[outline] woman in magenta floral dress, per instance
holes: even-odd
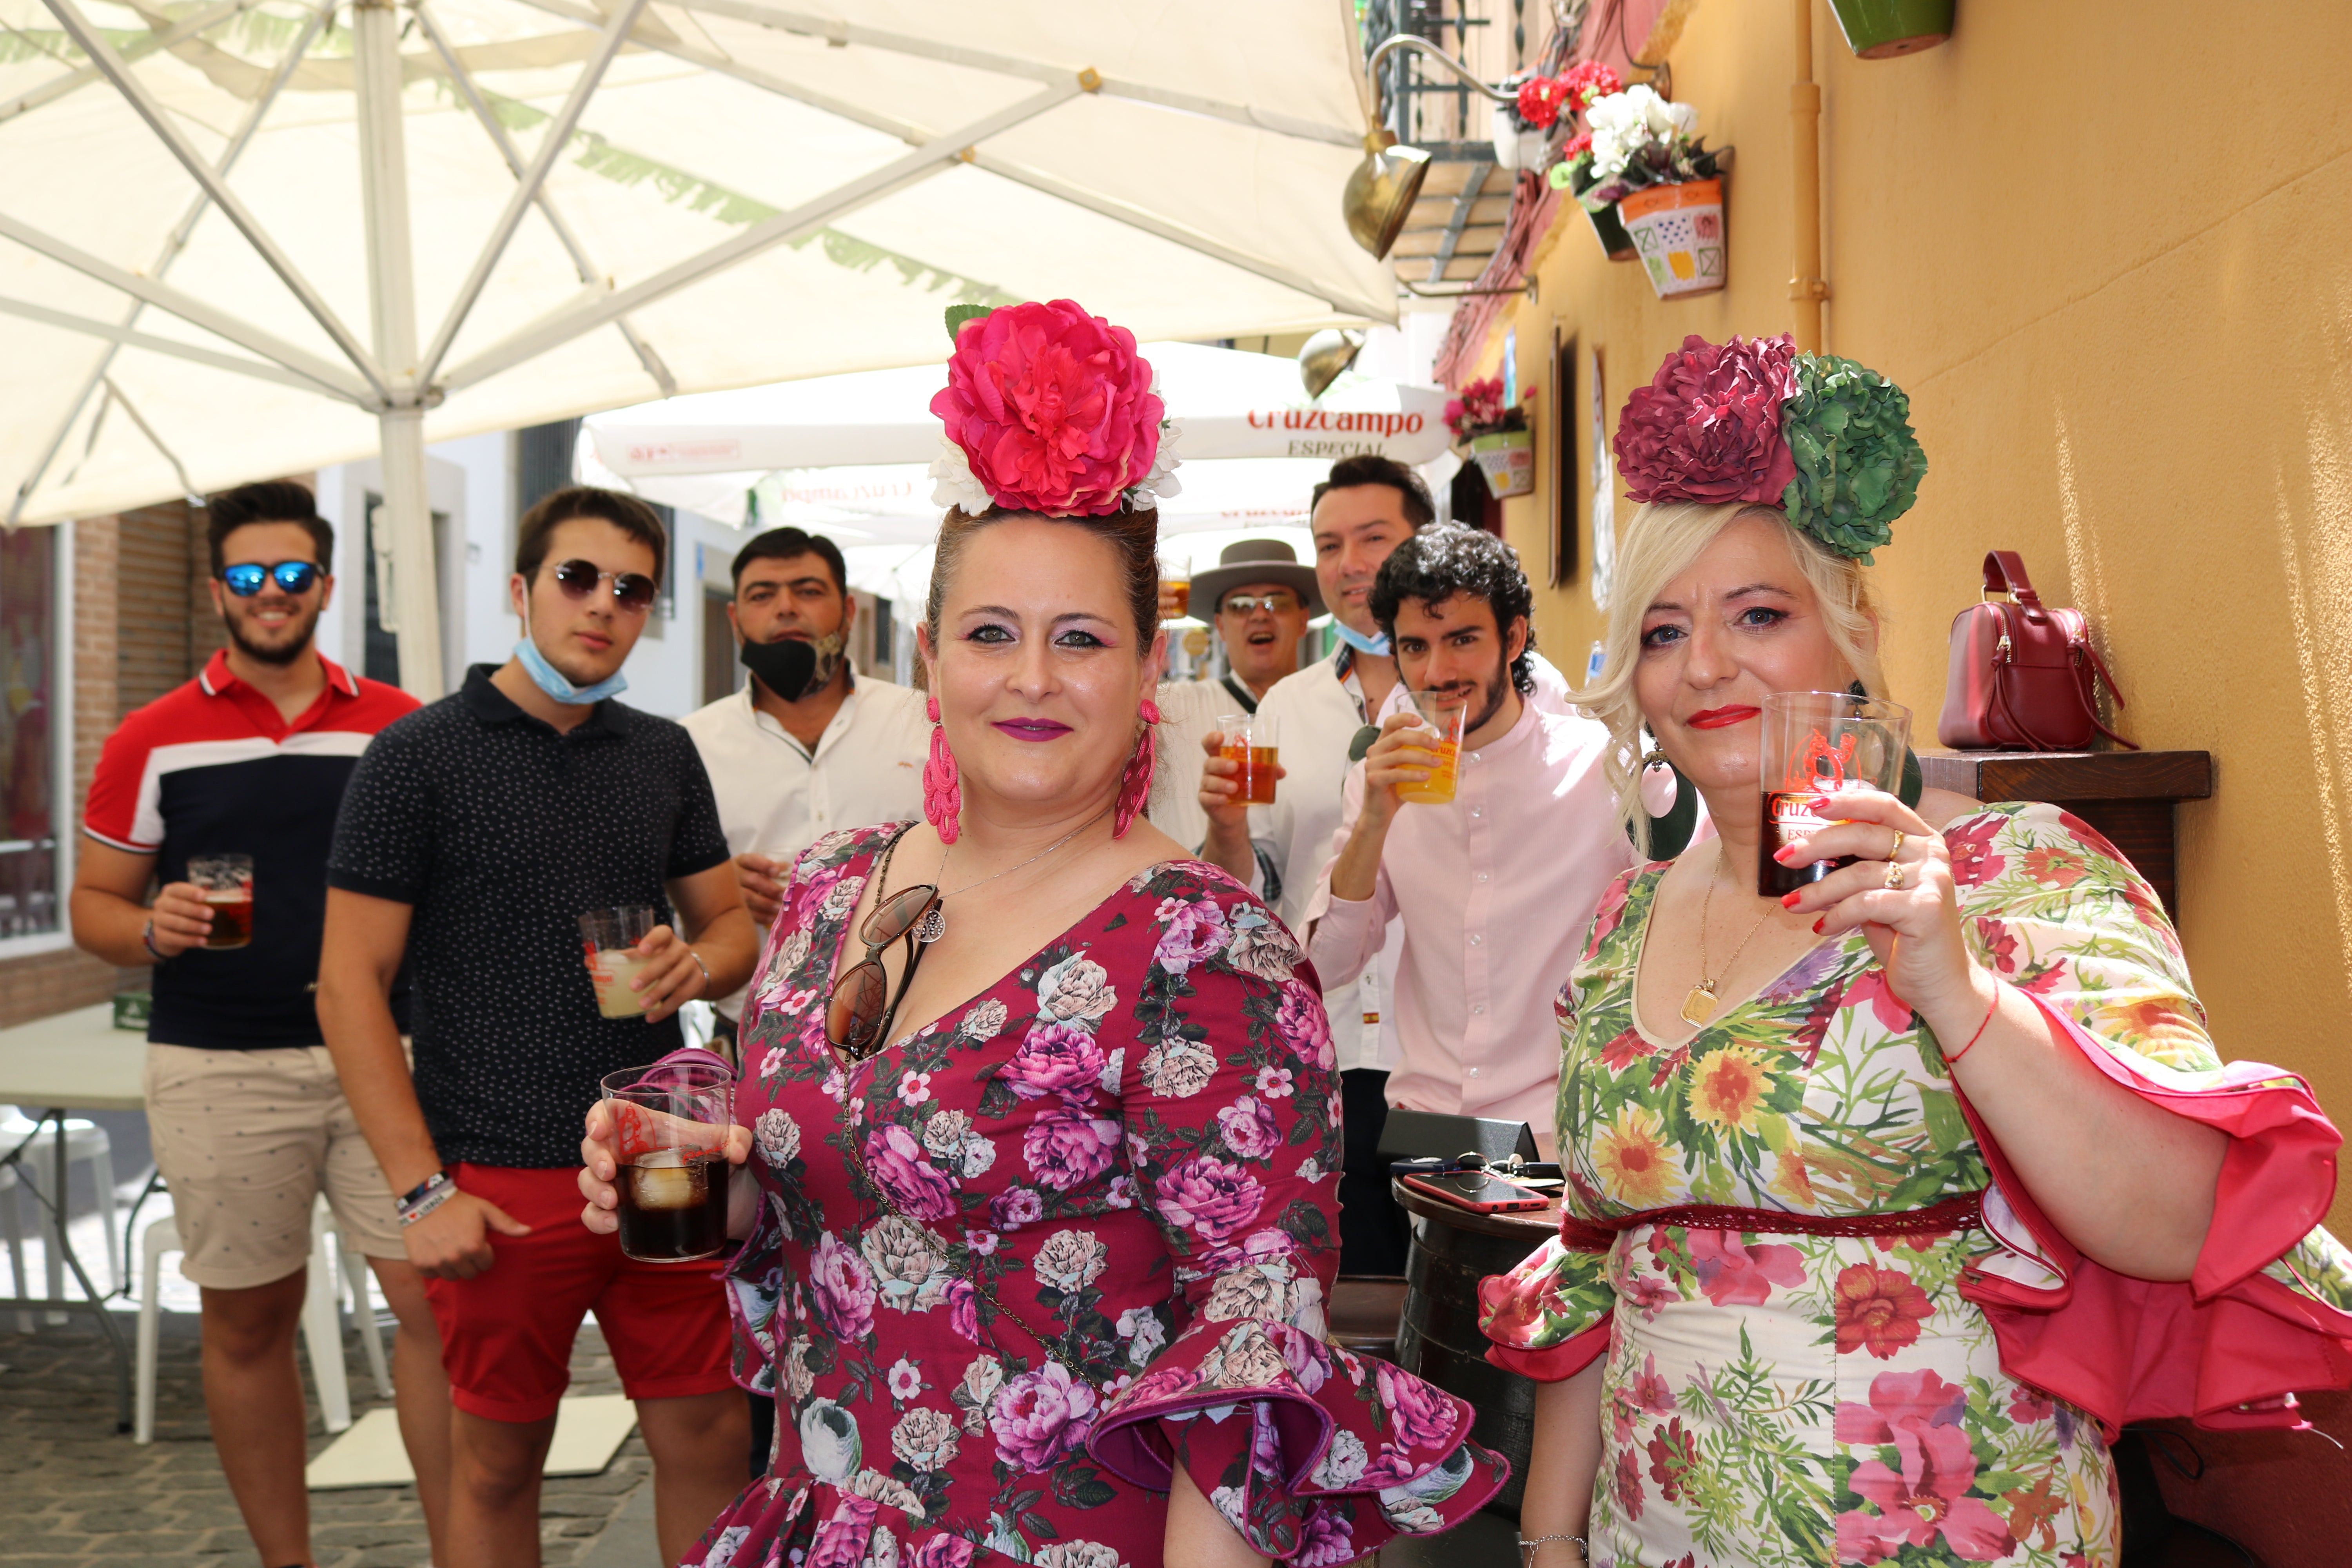
[[[704,1568],[953,1568],[997,1560],[1086,1568],[1349,1563],[1396,1533],[1441,1531],[1493,1495],[1505,1466],[1466,1441],[1467,1406],[1393,1367],[1330,1346],[1323,1307],[1336,1266],[1339,1078],[1318,984],[1289,933],[1261,903],[1146,822],[1159,642],[1152,484],[1165,485],[1160,405],[1130,337],[1064,302],[1013,307],[962,327],[940,409],[959,448],[941,489],[949,501],[919,642],[938,720],[924,822],[822,838],[793,869],[741,1025],[736,1233],[748,1237],[731,1266],[740,1380],[779,1401],[772,1462],[687,1560]],[[583,1181],[591,1226],[611,1225],[611,1154],[593,1117]]]
[[[2097,833],[2050,805],[1840,792],[1780,858],[1840,865],[1783,902],[1759,895],[1760,705],[1776,691],[1883,689],[1864,560],[1908,503],[1922,465],[1898,389],[1852,362],[1794,354],[1786,340],[1715,347],[1694,338],[1628,405],[1616,440],[1621,469],[1642,506],[1620,546],[1606,664],[1585,700],[1631,746],[1643,731],[1707,805],[1719,834],[1627,873],[1601,901],[1581,958],[1562,989],[1559,1146],[1570,1185],[1559,1237],[1481,1292],[1491,1359],[1540,1381],[1522,1526],[1532,1568],[1811,1568],[1876,1563],[2116,1568],[2120,1536],[2107,1441],[2124,1420],[2173,1415],[2220,1425],[2293,1424],[2292,1391],[2341,1385],[2352,1359],[2352,1259],[2315,1222],[2333,1189],[2336,1136],[2299,1081],[2272,1067],[2218,1059],[2171,926],[2149,888]],[[1630,767],[1620,773],[1628,816],[1639,811]]]

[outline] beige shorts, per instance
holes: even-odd
[[[289,1277],[305,1266],[310,1252],[312,1207],[322,1188],[349,1244],[370,1258],[404,1258],[393,1195],[341,1087],[329,1052],[323,1046],[224,1050],[151,1044],[144,1071],[145,1101],[156,1163],[169,1188],[184,1249],[183,1274],[200,1287],[248,1289]]]

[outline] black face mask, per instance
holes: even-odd
[[[840,666],[844,642],[836,633],[813,642],[793,637],[767,643],[744,642],[739,652],[740,662],[772,692],[785,701],[799,701],[829,685]]]

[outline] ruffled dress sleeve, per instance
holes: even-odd
[[[1138,1015],[1139,1058],[1121,1082],[1126,1139],[1139,1200],[1154,1217],[1173,1258],[1177,1332],[1133,1381],[1110,1400],[1087,1441],[1094,1459],[1137,1485],[1165,1490],[1179,1462],[1256,1552],[1305,1565],[1352,1563],[1397,1533],[1431,1534],[1452,1527],[1491,1498],[1508,1474],[1506,1461],[1465,1440],[1473,1414],[1465,1404],[1389,1363],[1361,1358],[1327,1342],[1325,1302],[1337,1266],[1336,1179],[1342,1159],[1337,1059],[1316,975],[1278,919],[1217,873],[1179,877],[1151,913],[1159,933]]]
[[[1960,1097],[1992,1176],[1984,1215],[1997,1247],[1971,1260],[1960,1290],[1987,1312],[2010,1373],[2089,1410],[2112,1432],[2128,1420],[2182,1415],[2211,1427],[2300,1426],[2295,1393],[2352,1384],[2352,1254],[2317,1224],[2335,1194],[2337,1134],[2301,1077],[2262,1062],[2221,1060],[2189,981],[2178,936],[2150,888],[2094,828],[2048,805],[2006,804],[1953,824],[1945,833],[1961,894],[1964,929],[1979,961],[2034,999],[2057,1031],[2118,1087],[2229,1135],[2210,1227],[2189,1281],[2149,1282],[2116,1274],[2084,1257],[2041,1212],[2000,1145]]]
[[[1617,1296],[1606,1275],[1614,1233],[1581,1222],[1576,1211],[1580,1194],[1571,1187],[1565,1189],[1560,1231],[1507,1273],[1483,1279],[1479,1288],[1479,1325],[1490,1342],[1485,1355],[1487,1362],[1538,1382],[1558,1382],[1578,1374],[1605,1352]],[[1563,1058],[1574,1047],[1580,998],[1586,988],[1603,983],[1592,969],[1601,946],[1621,925],[1632,887],[1656,866],[1626,871],[1612,882],[1597,907],[1580,962],[1554,1000]],[[1571,1125],[1568,1074],[1563,1071],[1555,1126],[1564,1131]]]

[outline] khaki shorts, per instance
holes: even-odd
[[[145,1101],[156,1163],[169,1188],[184,1250],[183,1274],[202,1288],[246,1289],[289,1277],[304,1267],[311,1250],[311,1217],[316,1196],[323,1188],[343,1236],[365,1257],[405,1258],[393,1195],[338,1081],[330,1053],[323,1046],[236,1050],[150,1045],[144,1073]]]

